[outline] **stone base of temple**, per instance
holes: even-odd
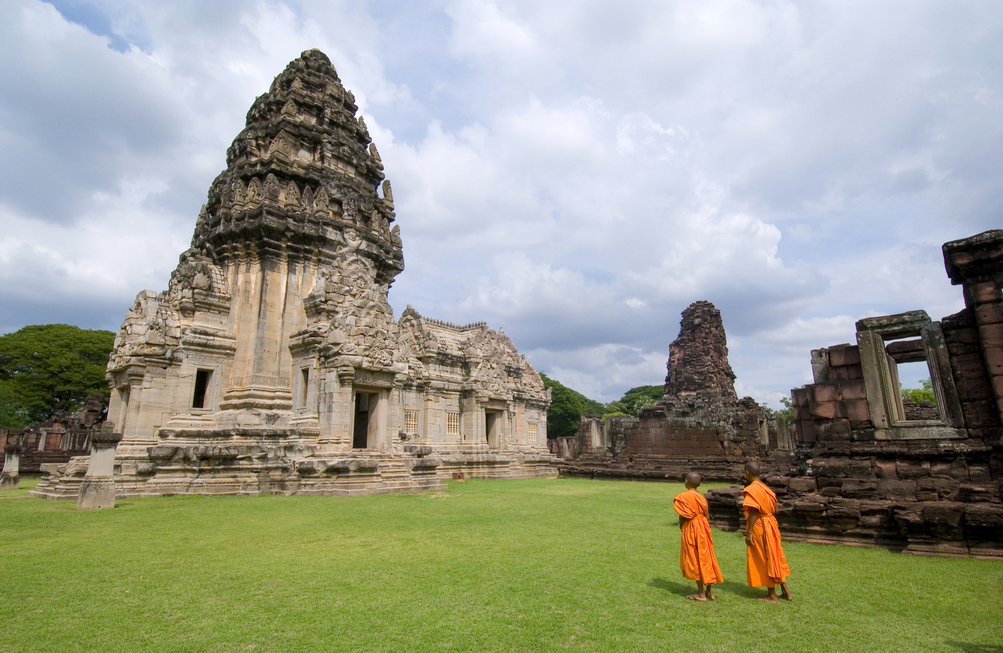
[[[614,457],[609,454],[582,454],[578,459],[563,460],[558,467],[560,476],[599,479],[625,479],[682,482],[687,473],[698,472],[705,482],[734,482],[744,477],[743,467],[747,458],[735,456],[695,456],[621,455]],[[764,468],[771,471],[789,468],[788,456],[775,455],[762,461]]]
[[[516,479],[557,477],[556,458],[536,451],[492,451],[482,445],[459,446],[441,450],[426,446],[408,446],[404,452],[349,451],[320,455],[312,445],[257,445],[203,446],[190,445],[149,447],[147,455],[119,455],[115,461],[115,494],[118,498],[184,495],[248,495],[271,494],[322,496],[352,496],[395,492],[410,493],[447,488],[444,483],[460,472],[467,478]],[[87,457],[76,457],[66,464],[47,468],[48,476],[28,494],[54,500],[77,499],[89,465]]]
[[[1003,559],[1003,506],[995,498],[993,483],[967,485],[961,500],[918,500],[901,497],[894,499],[874,497],[874,489],[861,482],[847,483],[847,489],[872,494],[871,498],[853,498],[808,492],[808,484],[817,480],[773,474],[763,479],[777,494],[779,502],[776,514],[784,539],[819,544],[834,544],[883,548],[917,555]],[[711,525],[723,530],[738,531],[744,527],[741,486],[707,492]]]
[[[18,489],[19,485],[19,476],[16,472],[12,474],[4,472],[0,477],[0,490]]]

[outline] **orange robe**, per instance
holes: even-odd
[[[791,573],[781,545],[781,538],[778,524],[774,514],[777,503],[776,494],[760,481],[756,480],[743,490],[745,518],[749,520],[750,508],[755,508],[759,513],[751,531],[752,546],[747,546],[747,568],[748,584],[752,587],[763,587],[772,588],[783,582]]]
[[[698,491],[690,489],[674,498],[674,510],[687,521],[682,524],[681,532],[680,567],[685,578],[701,582],[706,585],[724,582],[714,551],[712,535],[707,517],[708,507],[706,499]]]

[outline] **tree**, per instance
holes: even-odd
[[[605,407],[602,403],[594,401],[554,380],[541,373],[541,377],[546,387],[552,389],[552,402],[547,415],[548,438],[573,437],[577,435],[579,422],[582,414],[587,413],[602,415],[605,411]]]
[[[936,406],[936,400],[935,395],[932,389],[932,383],[930,378],[920,380],[921,388],[917,389],[901,388],[902,398],[911,400],[914,403],[918,404],[924,401],[929,401]]]
[[[664,394],[664,385],[647,385],[633,388],[627,391],[620,400],[614,401],[607,405],[607,412],[624,414],[636,417],[641,409],[646,406],[655,404]]]
[[[787,397],[782,397],[780,400],[784,407],[783,409],[776,411],[772,411],[775,415],[783,418],[786,424],[790,424],[794,422],[794,408],[791,399]]]
[[[43,421],[55,412],[71,413],[82,406],[88,394],[101,391],[107,399],[110,393],[105,377],[105,371],[116,334],[109,331],[87,330],[64,324],[26,326],[16,332],[0,336],[0,428],[22,428],[30,424]]]

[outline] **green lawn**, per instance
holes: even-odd
[[[875,550],[786,543],[795,602],[770,605],[752,600],[760,591],[745,587],[744,542],[739,534],[714,531],[725,582],[719,586],[717,603],[700,604],[682,598],[693,589],[678,571],[678,531],[670,503],[680,484],[558,480],[452,482],[448,492],[351,498],[277,497],[187,497],[120,501],[113,511],[76,511],[73,503],[24,498],[24,490],[0,492],[0,651],[567,651],[944,651],[967,653],[1003,652],[1003,563],[977,560],[921,558]]]

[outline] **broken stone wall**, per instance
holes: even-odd
[[[857,324],[857,345],[843,344],[811,352],[815,383],[791,391],[796,420],[793,433],[801,454],[797,474],[768,474],[763,480],[776,491],[780,502],[777,515],[785,537],[808,541],[882,546],[922,554],[1003,557],[1003,469],[1000,388],[994,362],[1003,350],[1003,231],[994,231],[944,245],[945,261],[953,283],[964,285],[966,309],[935,323],[922,311],[862,319]],[[919,412],[902,400],[897,364],[926,361],[936,400]],[[741,487],[707,493],[713,522],[723,528],[741,528]]]

